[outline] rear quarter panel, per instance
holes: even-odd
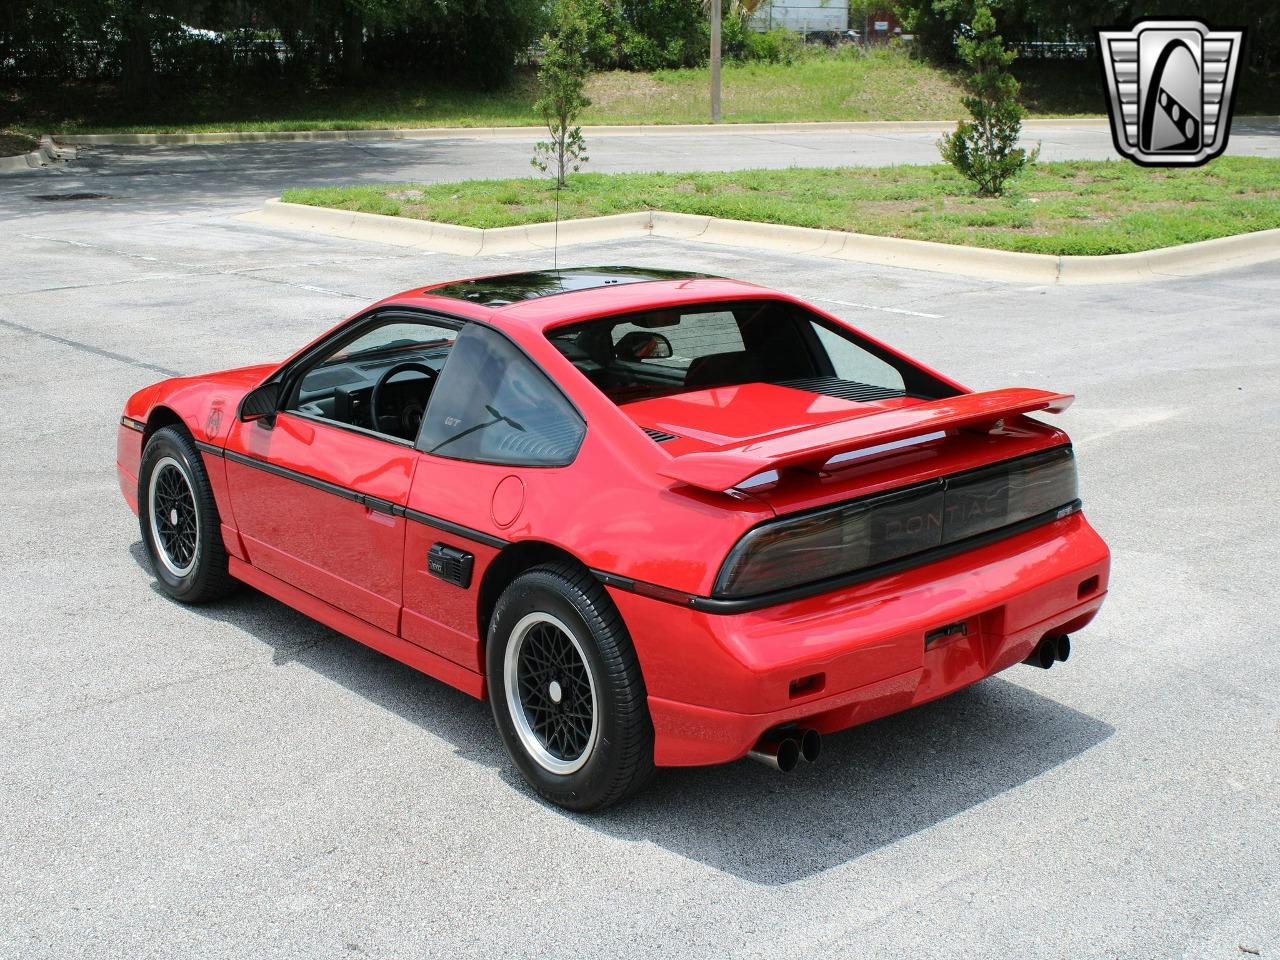
[[[701,592],[708,590],[728,549],[746,529],[773,513],[759,501],[673,490],[655,482],[655,477],[627,462],[601,432],[590,428],[575,463],[562,468],[531,468],[462,462],[424,454],[418,467],[410,507],[507,541],[543,541],[565,550],[590,567],[682,591]],[[500,483],[513,476],[523,488],[523,501],[514,519],[495,517],[494,500]]]

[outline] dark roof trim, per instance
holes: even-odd
[[[701,279],[710,279],[709,275],[694,272],[622,266],[602,266],[598,267],[580,267],[509,274],[459,281],[422,291],[427,295],[450,298],[495,308],[519,302],[567,293],[635,283]]]

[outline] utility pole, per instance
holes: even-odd
[[[721,0],[710,0],[711,33],[710,42],[711,46],[710,55],[711,113],[711,119],[714,124],[721,120]]]

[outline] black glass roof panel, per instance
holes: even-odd
[[[498,307],[517,302],[565,293],[632,283],[706,278],[705,274],[684,271],[618,266],[581,267],[500,275],[456,282],[426,291],[431,295],[459,299],[491,307]]]

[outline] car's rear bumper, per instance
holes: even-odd
[[[1077,631],[1094,617],[1108,591],[1109,549],[1081,514],[1076,514],[972,551],[877,580],[765,609],[731,615],[704,613],[615,589],[610,590],[633,637],[646,680],[656,736],[655,759],[659,765],[697,765],[729,761],[743,756],[768,729],[795,722],[827,734],[940,697],[1022,661],[1044,635]],[[961,628],[926,645],[926,636],[953,624]]]

